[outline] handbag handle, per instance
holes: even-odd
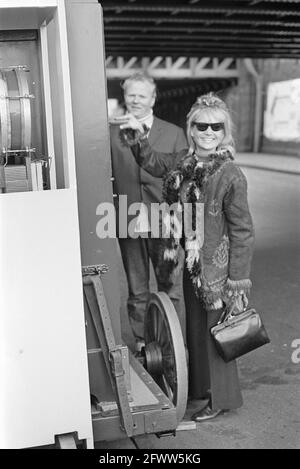
[[[221,315],[217,324],[218,325],[230,319],[237,315],[233,315],[232,313],[234,309],[234,302],[232,302],[231,306],[229,309],[227,304],[224,309]],[[245,311],[246,311],[247,308],[245,308],[238,314],[240,314]]]
[[[233,295],[232,299],[233,300],[226,304],[217,324],[219,324],[225,321],[230,319],[235,316],[244,312],[247,310],[248,302],[247,298],[245,303],[244,298],[244,292],[241,292],[242,296],[243,309],[237,314],[232,314],[235,307],[235,303],[234,298],[235,300],[235,295]]]

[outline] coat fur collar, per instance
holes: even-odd
[[[195,231],[197,216],[196,202],[204,202],[206,184],[209,178],[215,174],[225,163],[234,159],[230,151],[226,150],[218,151],[210,155],[207,162],[200,164],[195,155],[186,157],[178,164],[177,168],[166,176],[163,187],[163,198],[169,205],[178,203],[183,209],[180,198],[182,185],[186,181],[186,202],[192,204],[192,235],[187,236],[185,232],[185,240],[186,262],[197,296],[200,296],[209,303],[215,301],[212,293],[212,298],[206,298],[201,288],[201,261],[202,253],[201,249],[202,243],[198,233]],[[179,224],[175,212],[167,215],[168,219],[164,219],[162,223],[170,223],[170,237],[166,239],[163,251],[162,259],[164,274],[163,272],[164,279],[172,274],[178,265],[178,261],[180,241],[173,228]]]

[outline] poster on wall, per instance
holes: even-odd
[[[267,90],[267,103],[264,118],[264,136],[271,140],[288,142],[300,142],[300,79],[292,80],[270,83]]]

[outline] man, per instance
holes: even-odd
[[[140,230],[140,236],[134,238],[129,236],[124,238],[119,235],[119,243],[128,283],[129,296],[127,305],[129,318],[133,333],[137,342],[137,348],[141,347],[144,337],[144,318],[147,302],[149,297],[150,259],[156,272],[160,240],[148,236],[149,225],[143,229],[143,219],[135,229],[137,235]],[[127,112],[132,114],[149,128],[149,142],[154,149],[164,152],[177,152],[187,147],[186,140],[182,129],[174,125],[160,119],[153,115],[153,108],[156,97],[156,86],[154,80],[149,76],[143,73],[136,73],[124,81],[122,87],[124,91],[124,98]],[[114,191],[118,198],[122,195],[127,195],[127,210],[131,204],[143,202],[150,213],[151,203],[160,203],[162,199],[162,180],[151,176],[138,166],[133,155],[134,147],[128,146],[122,137],[119,125],[110,125],[113,174],[114,178]],[[182,272],[173,280],[170,290],[162,279],[156,278],[159,291],[167,291],[176,309],[183,328],[184,329],[182,289]]]

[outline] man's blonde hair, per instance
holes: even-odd
[[[121,84],[122,90],[123,88],[124,93],[126,93],[126,89],[130,83],[139,82],[147,83],[152,86],[153,90],[153,97],[156,97],[156,84],[154,80],[150,75],[145,72],[137,72],[132,75],[124,80]]]

